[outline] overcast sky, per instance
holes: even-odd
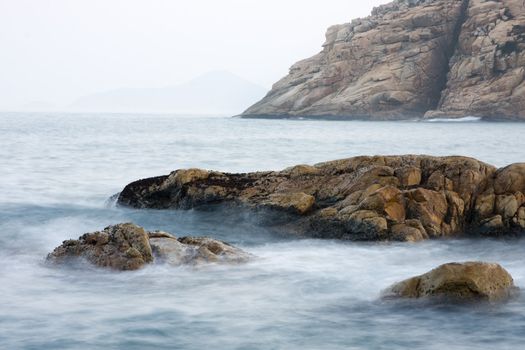
[[[121,87],[161,87],[180,83],[212,70],[226,70],[268,88],[278,79],[286,74],[290,65],[321,50],[326,28],[330,25],[347,22],[354,18],[368,15],[373,7],[389,0],[257,0],[0,0],[0,109],[16,109],[20,106],[35,101],[47,102],[57,106],[66,105],[79,96]]]

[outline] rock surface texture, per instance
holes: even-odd
[[[441,157],[406,155],[402,156],[363,156],[311,165],[300,165],[277,172],[261,172],[241,174],[232,174],[196,169],[174,171],[169,175],[136,181],[126,186],[119,196],[118,204],[139,208],[173,209],[210,208],[219,205],[236,208],[245,208],[264,218],[263,223],[283,231],[312,237],[354,240],[384,240],[417,241],[430,238],[450,237],[471,234],[494,236],[525,233],[525,163],[519,163],[500,169],[471,158],[463,157]]]
[[[517,288],[514,285],[512,276],[503,268],[498,264],[478,262],[467,262],[465,263],[450,263],[442,265],[431,271],[420,276],[414,277],[398,283],[390,287],[384,294],[384,298],[423,298],[436,297],[459,300],[476,301],[482,300],[493,302],[508,299]]]
[[[525,3],[521,0],[398,0],[374,9],[371,16],[345,24],[329,27],[321,53],[292,65],[288,76],[275,83],[266,97],[242,113],[246,117],[310,117],[372,119],[394,119],[477,116],[485,118],[525,120]]]
[[[130,223],[126,223],[107,227],[102,231],[84,234],[77,240],[67,240],[48,255],[47,261],[52,263],[61,264],[67,263],[75,259],[82,258],[99,267],[106,267],[118,270],[135,270],[141,268],[150,263],[166,263],[173,266],[188,265],[195,265],[203,263],[240,263],[248,261],[251,256],[240,249],[223,242],[204,237],[186,237],[178,238],[166,232],[147,232],[142,228]]]

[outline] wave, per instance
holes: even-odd
[[[482,118],[481,117],[469,116],[465,116],[467,117],[455,118],[436,118],[432,119],[424,120],[424,122],[477,122],[482,120]]]

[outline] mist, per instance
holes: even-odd
[[[163,88],[181,85],[211,71],[226,71],[265,89],[286,74],[292,64],[321,50],[325,32],[330,25],[347,22],[354,18],[368,15],[374,6],[388,2],[387,0],[371,0],[358,2],[345,0],[328,0],[321,2],[292,0],[284,2],[276,0],[260,1],[227,0],[223,1],[201,0],[188,2],[157,0],[150,1],[138,0],[48,0],[0,0],[0,110],[68,110],[73,103],[84,96],[125,88]]]

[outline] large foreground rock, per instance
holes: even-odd
[[[330,27],[326,34],[326,40],[320,53],[293,65],[288,75],[276,83],[264,98],[243,113],[244,117],[322,117],[376,119],[396,119],[445,117],[479,116],[495,119],[525,120],[525,4],[522,0],[398,0],[375,8],[369,17]]]
[[[173,266],[188,265],[194,265],[204,263],[240,263],[248,261],[251,256],[240,249],[220,241],[205,237],[186,237],[178,238],[166,232],[147,232],[142,228],[130,223],[125,223],[107,227],[103,230],[82,235],[78,240],[69,240],[65,241],[46,257],[48,262],[58,264],[65,264],[79,258],[84,259],[96,266],[112,268],[118,270],[135,270],[151,263],[167,263]]]
[[[467,300],[471,301],[484,300],[492,302],[497,301],[504,300],[510,297],[515,288],[512,276],[503,268],[498,264],[478,262],[467,262],[465,263],[450,263],[442,265],[435,269],[420,276],[414,277],[398,283],[390,287],[384,294],[385,298],[432,298],[437,297],[458,300]]]
[[[463,157],[406,156],[365,156],[333,161],[314,165],[300,165],[280,171],[233,174],[198,169],[178,170],[169,175],[136,181],[126,186],[119,196],[118,204],[139,208],[184,209],[224,206],[245,208],[257,213],[263,224],[298,234],[316,237],[356,240],[389,240],[416,241],[429,238],[453,237],[465,234],[477,234],[493,236],[519,234],[525,230],[525,163],[515,164],[499,170],[492,166],[471,158]]]

